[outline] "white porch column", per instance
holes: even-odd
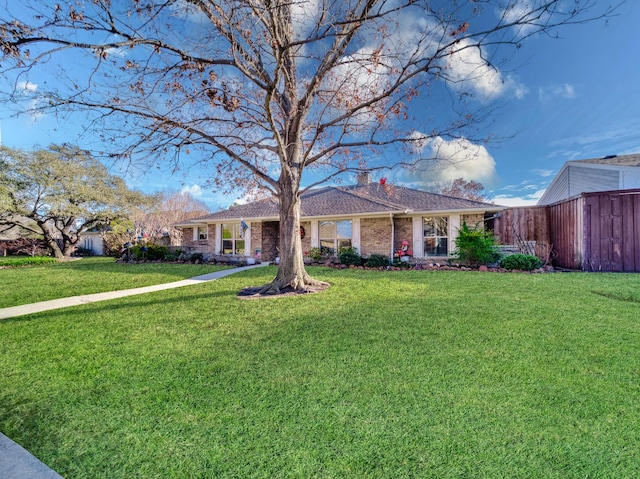
[[[220,254],[222,251],[222,225],[218,223],[219,224],[215,224],[215,228],[214,249],[214,254]]]
[[[413,241],[412,248],[414,257],[419,258],[424,257],[424,240],[423,217],[413,217]]]
[[[360,218],[354,218],[352,221],[352,246],[356,248],[359,254],[361,254],[361,223]]]
[[[244,256],[252,256],[251,239],[251,223],[248,223],[249,227],[244,233],[245,247],[245,251]]]
[[[449,229],[448,236],[449,234],[449,239],[448,250],[450,256],[455,249],[455,241],[458,236],[461,224],[460,219],[461,221],[461,217],[458,213],[457,215],[450,215],[449,220]]]
[[[319,223],[316,219],[316,221],[311,221],[311,247],[319,248],[320,246],[319,233]]]

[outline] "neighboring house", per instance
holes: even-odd
[[[363,173],[358,176],[358,185],[322,188],[308,191],[301,196],[301,235],[304,252],[316,247],[338,248],[348,246],[355,247],[361,255],[382,254],[390,257],[408,241],[412,256],[419,258],[446,258],[453,252],[458,230],[465,221],[469,226],[482,225],[486,219],[505,208],[493,204],[468,200],[387,184],[383,180],[378,183],[369,183],[369,174]],[[277,199],[270,198],[244,205],[236,206],[177,225],[183,232],[182,247],[188,250],[217,255],[259,256],[262,261],[272,261],[278,256],[279,212]]]
[[[94,230],[89,230],[91,231],[86,231],[81,234],[78,242],[76,245],[76,247],[91,251],[93,255],[100,256],[104,255],[104,242],[100,231]]]
[[[601,158],[581,160],[575,160],[566,162],[540,199],[537,205],[548,205],[574,197],[583,193],[640,188],[640,154],[618,156],[614,155]]]

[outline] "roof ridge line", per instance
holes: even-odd
[[[353,185],[349,187],[335,187],[338,189],[358,198],[364,199],[383,206],[396,208],[400,210],[407,209],[398,203],[387,202],[372,198],[356,193],[361,185]],[[395,188],[403,188],[405,187],[399,186],[392,186]]]

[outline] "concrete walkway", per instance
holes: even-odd
[[[77,296],[70,297],[24,305],[0,309],[0,320],[46,311],[114,299],[169,289],[177,288],[214,280],[242,271],[269,265],[266,263],[254,265],[227,269],[175,282],[150,286],[131,289]]]
[[[227,269],[175,282],[125,290],[71,297],[8,308],[0,309],[0,320],[46,311],[135,295],[187,286],[215,280],[241,271],[269,265],[267,263]],[[41,462],[29,452],[19,445],[0,433],[0,479],[63,479],[62,477]]]

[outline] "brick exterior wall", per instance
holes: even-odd
[[[468,215],[461,215],[460,225],[462,226],[463,223],[466,222],[467,226],[472,229],[478,224],[479,229],[483,229],[484,225],[484,214],[470,214]]]
[[[394,218],[395,231],[394,246],[394,251],[398,250],[401,248],[403,240],[409,240],[409,248],[413,249],[413,218]]]
[[[390,255],[391,237],[391,224],[389,218],[363,218],[361,221],[361,248],[360,255],[367,256],[373,254],[382,254],[388,256]]]
[[[303,253],[308,252],[311,248],[311,222],[306,222],[302,221],[301,224],[305,231],[305,237],[301,239]]]
[[[256,253],[256,250],[260,250],[260,258],[262,261],[262,246],[263,224],[260,222],[250,222],[251,240],[251,245],[252,251],[248,252],[251,256],[255,257]]]
[[[262,223],[262,234],[260,243],[262,244],[261,259],[264,262],[274,261],[277,255],[278,257],[278,252],[277,248],[279,240],[279,222],[275,221]]]
[[[213,240],[215,233],[215,228],[211,225],[208,230],[209,240],[193,240],[194,232],[194,228],[189,227],[182,228],[183,236],[181,247],[183,249],[190,252],[195,252],[208,253],[212,252],[214,243]]]

